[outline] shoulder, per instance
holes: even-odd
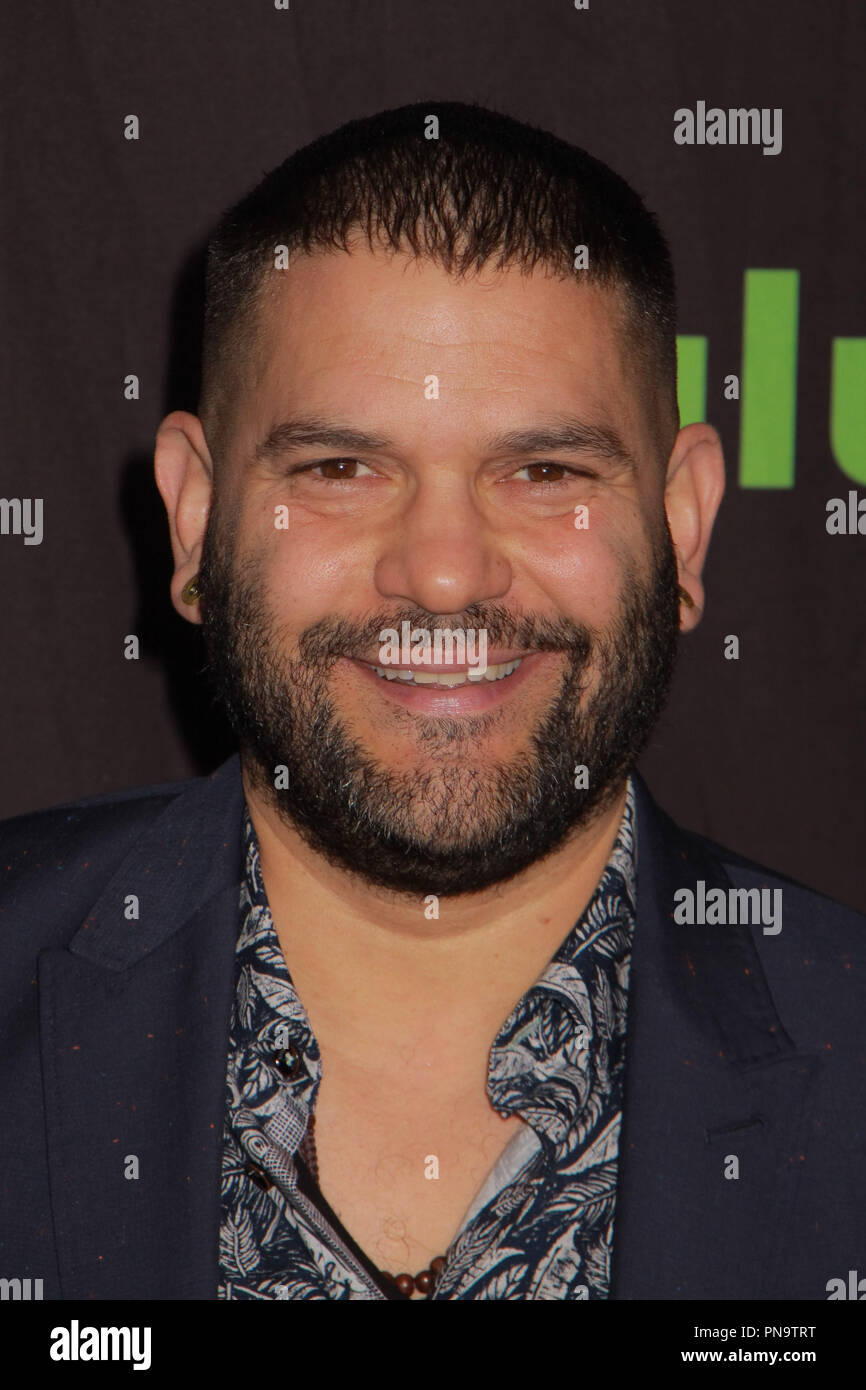
[[[862,932],[866,929],[866,915],[798,880],[677,823],[658,803],[641,777],[635,774],[638,812],[638,831],[642,854],[645,848],[652,857],[666,861],[670,871],[666,876],[668,881],[675,882],[681,877],[675,866],[689,863],[695,872],[700,873],[702,864],[709,872],[721,870],[734,888],[766,890],[780,894],[786,922],[811,928],[838,923],[842,928]]]
[[[0,820],[0,852],[10,870],[20,869],[35,851],[47,854],[51,860],[86,842],[110,842],[139,827],[158,814],[168,804],[200,779],[188,779],[133,788],[82,798]]]
[[[50,924],[54,920],[77,924],[141,834],[176,798],[205,779],[192,778],[83,798],[0,821],[0,933],[5,937],[11,926],[19,931],[22,920],[31,923],[33,914],[38,912],[41,936],[46,945],[55,943]]]
[[[705,837],[690,834],[690,838],[700,843],[722,866],[734,886],[748,889],[767,889],[780,895],[778,899],[792,924],[800,922],[813,930],[819,926],[830,927],[834,924],[866,932],[866,915],[794,878],[759,863]]]
[[[686,835],[722,867],[730,887],[727,894],[736,896],[740,923],[746,921],[770,994],[791,1038],[804,1050],[851,1059],[866,1042],[866,1026],[862,1000],[866,973],[866,915],[851,907],[702,836]]]

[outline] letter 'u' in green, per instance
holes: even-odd
[[[745,276],[741,402],[740,485],[752,488],[792,488],[795,480],[796,402],[798,342],[799,272],[792,270],[747,270]]]
[[[692,423],[705,421],[706,416],[707,372],[707,337],[694,335],[677,335],[677,390],[681,429]]]
[[[833,339],[830,427],[831,445],[836,462],[841,470],[855,482],[866,484],[866,338],[851,338]]]

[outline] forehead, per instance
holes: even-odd
[[[644,428],[638,385],[627,350],[627,313],[619,290],[586,283],[579,272],[567,280],[539,267],[527,274],[521,267],[485,268],[464,278],[453,275],[431,260],[367,247],[366,243],[350,250],[298,255],[288,270],[271,272],[259,312],[255,372],[244,402],[247,430],[261,436],[288,407],[353,416],[367,423],[399,420],[407,437],[420,430],[466,438],[472,431],[518,423],[529,413],[569,410],[589,414],[598,424],[615,424],[639,452]]]

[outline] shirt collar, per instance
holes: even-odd
[[[636,902],[636,803],[633,782],[629,777],[625,807],[611,853],[592,898],[539,977],[504,1021],[490,1051],[487,1093],[500,1114],[517,1113],[555,1141],[573,1125],[575,1105],[588,1098],[588,1088],[574,1082],[595,1069],[600,1030],[610,1037],[622,1031]],[[286,965],[272,921],[261,870],[257,838],[245,804],[243,818],[244,873],[240,891],[241,927],[237,945],[238,975],[233,1033],[235,1044],[268,1058],[268,1065],[290,1048],[293,1068],[292,1090],[296,1098],[312,1101],[320,1074],[319,1047]],[[570,1082],[564,1089],[560,1081],[566,1072]]]
[[[636,797],[629,778],[625,808],[606,867],[586,907],[538,979],[522,997],[503,1024],[491,1048],[488,1071],[488,1095],[501,1115],[517,1114],[557,1147],[572,1142],[586,1112],[608,1092],[607,1079],[624,1043],[629,969],[636,912]]]

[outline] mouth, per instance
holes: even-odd
[[[470,666],[441,668],[417,666],[413,668],[383,667],[354,658],[340,658],[340,662],[351,668],[381,697],[418,713],[451,717],[482,712],[508,701],[536,671],[556,658],[556,653],[534,652],[499,663],[490,663],[483,672]]]

